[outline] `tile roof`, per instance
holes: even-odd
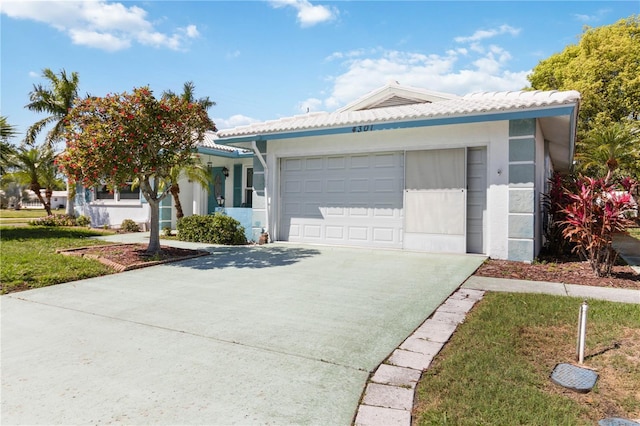
[[[238,153],[250,152],[250,150],[238,148],[216,143],[219,138],[217,134],[213,132],[206,132],[203,141],[197,146],[225,152],[230,153],[240,152]]]
[[[533,110],[565,105],[574,105],[581,99],[578,91],[517,91],[515,92],[490,92],[474,93],[452,99],[429,103],[414,104],[354,111],[319,112],[278,119],[219,131],[218,136],[222,138],[228,138],[264,134],[274,134],[316,129],[360,125],[366,123],[377,123],[431,119],[451,117],[476,116],[488,114],[503,113],[526,110]]]

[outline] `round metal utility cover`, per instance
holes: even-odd
[[[591,370],[566,363],[561,363],[556,365],[550,377],[553,382],[564,387],[580,393],[588,393],[594,386],[598,378],[598,374]]]

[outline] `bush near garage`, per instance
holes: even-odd
[[[221,213],[216,213],[213,215],[195,215],[184,217],[179,220],[177,225],[178,235],[178,239],[182,241],[197,242],[227,245],[242,245],[247,243],[244,227],[236,219]]]

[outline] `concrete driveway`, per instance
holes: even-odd
[[[439,255],[409,252],[271,244],[257,247],[211,247],[212,256],[2,296],[1,300],[2,424],[17,424],[293,424],[348,425],[353,418],[368,375],[482,263],[483,256]]]

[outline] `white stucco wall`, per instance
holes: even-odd
[[[141,202],[137,200],[123,200],[118,202],[111,200],[96,200],[84,206],[77,207],[82,210],[77,213],[91,218],[91,226],[96,227],[101,227],[105,225],[116,228],[120,227],[123,220],[130,219],[139,224],[148,224],[150,215],[149,204]]]

